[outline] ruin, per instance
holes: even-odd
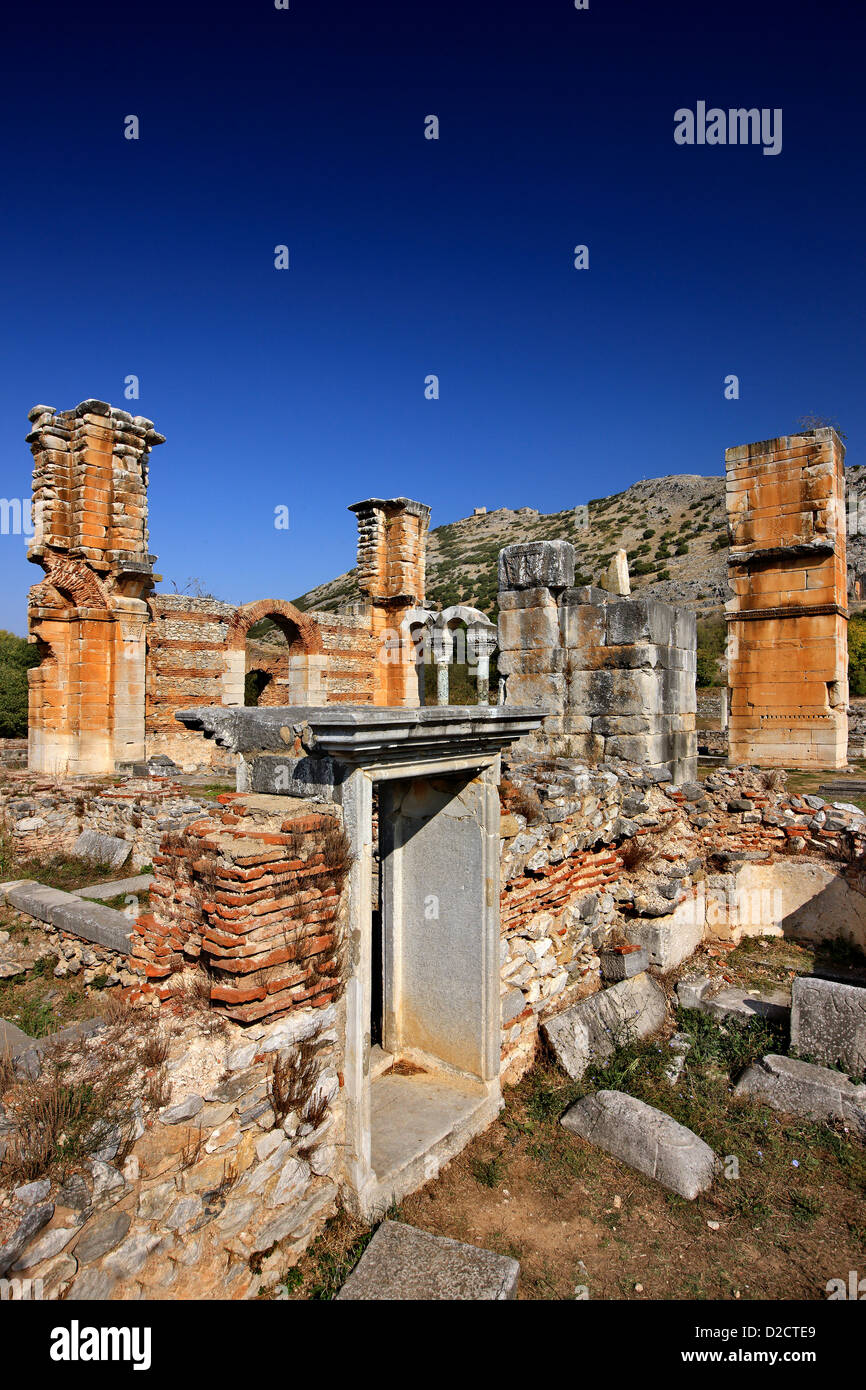
[[[506,700],[546,711],[541,731],[524,744],[528,756],[559,755],[595,764],[613,756],[669,771],[676,781],[688,781],[696,776],[697,750],[695,715],[696,620],[693,611],[648,599],[636,599],[590,587],[574,587],[575,549],[568,541],[542,541],[505,547],[499,560],[499,669],[506,679]],[[628,586],[620,564],[620,582]]]
[[[729,762],[808,769],[845,767],[847,760],[847,594],[844,447],[834,429],[825,427],[726,450],[727,502],[730,535],[729,582],[734,596],[728,603]]]
[[[653,1037],[668,1024],[669,1002],[659,978],[708,944],[705,963],[750,935],[866,943],[862,858],[866,819],[858,810],[774,788],[747,767],[696,779],[696,619],[690,610],[631,595],[625,552],[614,557],[603,589],[575,585],[575,547],[562,540],[511,545],[499,553],[499,622],[462,603],[437,613],[424,601],[428,507],[405,498],[357,502],[359,600],[342,612],[304,612],[280,598],[233,606],[209,597],[157,594],[147,531],[147,456],[161,438],[147,420],[90,400],[68,413],[34,410],[34,559],[46,572],[31,592],[30,627],[44,660],[32,674],[30,765],[0,790],[0,813],[16,852],[37,838],[51,853],[109,839],[128,872],[150,871],[111,886],[134,895],[130,913],[105,905],[103,884],[72,894],[25,879],[0,885],[0,901],[39,922],[58,955],[55,977],[85,967],[134,1006],[128,1014],[168,1020],[171,1068],[137,1119],[131,1160],[100,1157],[81,1187],[82,1230],[58,1223],[46,1202],[0,1246],[0,1265],[47,1272],[53,1297],[250,1297],[273,1288],[341,1203],[369,1222],[421,1187],[497,1117],[505,1088],[531,1067],[542,1036],[570,1076],[611,1055],[622,1029]],[[838,539],[842,449],[833,431],[729,451],[732,526],[732,752],[772,764],[779,739],[774,711],[795,711],[802,762],[837,755],[844,710],[844,538]],[[693,1144],[696,1174],[646,1156],[646,1139],[679,1152],[696,1137],[633,1098],[602,1091],[573,1106],[567,1126],[689,1198],[712,1182],[714,1155]],[[767,1057],[747,1083],[772,1106],[802,1108],[866,1125],[862,1089],[793,1059]],[[794,989],[797,1030],[823,1041],[825,1061],[863,1064],[861,985]],[[722,987],[720,973],[679,981],[679,1004],[728,1017],[789,1006]],[[775,639],[790,669],[778,710],[756,673]],[[236,789],[209,800],[178,769],[233,769]],[[13,1034],[15,1068],[38,1079],[41,1043]],[[451,701],[455,661],[474,672],[476,704]],[[824,1017],[843,989],[853,1020],[828,1039]],[[504,688],[491,705],[490,668],[495,651]],[[424,704],[426,665],[436,665],[435,703]],[[495,1266],[491,1288],[509,1287],[514,1271]],[[257,674],[256,707],[245,706],[249,674]],[[19,932],[1,953],[24,950]]]
[[[284,599],[260,600],[237,607],[214,599],[156,592],[155,556],[149,553],[147,498],[149,450],[165,441],[150,421],[96,400],[86,400],[69,412],[38,405],[28,414],[34,428],[27,437],[34,456],[33,509],[34,533],[27,557],[45,570],[45,578],[30,590],[28,622],[43,659],[30,674],[29,768],[59,775],[126,772],[158,755],[192,771],[213,751],[175,722],[174,710],[190,703],[243,706],[245,674],[254,667],[265,678],[264,704],[359,704],[411,706],[419,704],[418,653],[411,639],[411,615],[417,613],[424,625],[425,557],[429,507],[409,499],[371,499],[352,505],[358,524],[358,569],[363,601],[350,613],[302,613]],[[283,646],[248,649],[248,633],[267,618],[285,639]]]

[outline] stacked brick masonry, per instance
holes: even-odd
[[[308,617],[314,622],[319,632],[326,661],[323,678],[326,703],[373,704],[375,688],[375,672],[378,644],[372,632],[370,615],[310,613]]]
[[[307,1007],[325,1007],[339,995],[343,981],[340,972],[342,894],[350,856],[338,809],[281,797],[223,795],[218,814],[191,823],[182,834],[167,837],[154,861],[156,875],[151,890],[152,912],[137,919],[132,967],[166,999],[175,989],[174,975],[188,964],[199,961],[209,970],[211,1003],[222,1014],[240,1022],[250,1022]]]
[[[77,773],[100,771],[125,758],[141,758],[144,751],[144,630],[147,619],[146,596],[153,587],[152,559],[148,552],[147,479],[149,450],[163,440],[150,421],[92,399],[65,413],[40,405],[29,413],[33,428],[27,438],[34,455],[33,509],[34,533],[27,557],[44,568],[46,577],[30,591],[29,631],[41,645],[43,662],[30,673],[30,764],[35,770]]]
[[[235,606],[210,598],[157,594],[150,599],[151,620],[147,635],[147,669],[145,723],[148,756],[164,753],[180,766],[189,769],[202,765],[231,768],[235,759],[215,744],[203,744],[201,738],[180,725],[174,717],[176,710],[193,705],[210,705],[223,703],[226,649],[231,622],[237,611]]]

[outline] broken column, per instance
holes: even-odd
[[[27,438],[34,456],[33,507],[34,534],[27,557],[44,568],[46,577],[29,591],[29,630],[43,657],[40,666],[29,672],[29,765],[32,770],[61,774],[113,772],[118,764],[145,758],[145,634],[149,616],[146,598],[154,586],[153,557],[148,551],[147,500],[149,449],[164,441],[149,420],[89,399],[65,413],[40,404],[28,414],[34,428]]]
[[[847,619],[844,447],[834,429],[826,427],[726,450],[728,520],[730,533],[729,584],[735,596],[727,603],[730,701],[729,759],[732,764],[753,763],[794,768],[840,768],[847,764]]]
[[[370,499],[353,505],[348,509],[356,514],[358,525],[358,584],[368,601],[373,635],[377,642],[373,704],[386,706],[417,706],[419,702],[415,649],[403,634],[402,625],[408,611],[423,604],[425,589],[426,549],[430,510],[428,506],[406,498]]]
[[[609,756],[669,771],[676,782],[694,779],[697,756],[695,675],[696,665],[696,620],[693,611],[653,600],[622,598],[588,586],[574,587],[574,546],[562,540],[511,545],[499,553],[499,670],[507,678],[506,702],[547,710],[541,731],[522,747],[529,754],[572,757],[594,764]]]

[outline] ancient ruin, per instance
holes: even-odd
[[[635,1039],[663,1039],[672,1052],[664,1076],[676,1088],[691,1043],[671,1022],[694,1009],[716,1020],[771,1019],[811,1060],[768,1052],[736,1079],[737,1093],[865,1135],[863,980],[798,976],[791,988],[762,991],[731,985],[727,954],[751,939],[834,945],[853,957],[866,949],[865,815],[853,805],[787,791],[780,774],[718,766],[697,778],[694,613],[631,594],[625,553],[615,555],[602,588],[575,584],[575,547],[562,540],[510,544],[499,555],[499,625],[465,603],[435,611],[424,600],[428,507],[405,498],[358,502],[360,600],[337,612],[303,612],[281,598],[236,605],[156,591],[146,512],[147,451],[162,440],[148,421],[90,400],[70,412],[33,411],[37,526],[30,555],[46,572],[31,592],[30,628],[44,659],[31,676],[30,767],[6,767],[0,809],[9,855],[29,873],[0,885],[0,902],[28,931],[0,934],[0,980],[39,966],[37,934],[56,958],[52,978],[125,1001],[125,1009],[90,1017],[44,1040],[0,1018],[5,1073],[0,1145],[5,1171],[26,1172],[27,1103],[68,1055],[90,1088],[105,1080],[106,1115],[77,1171],[0,1186],[0,1276],[35,1273],[51,1298],[250,1297],[274,1291],[340,1207],[369,1224],[429,1182],[500,1115],[507,1090],[535,1065],[542,1040],[565,1076],[581,1080]],[[771,765],[836,766],[845,749],[844,538],[838,535],[842,447],[831,430],[728,452],[732,523],[731,755]],[[692,1202],[716,1183],[720,1156],[692,1130],[626,1091],[599,1086],[557,1117],[565,1131]],[[401,1285],[400,1259],[440,1260],[468,1297],[514,1297],[518,1262],[385,1223],[340,1298],[368,1298]],[[120,877],[69,891],[32,878],[29,858],[100,854]],[[473,672],[476,704],[450,700],[455,660]],[[235,790],[212,788],[190,769],[231,773]],[[432,1266],[410,1286],[446,1296]],[[425,669],[436,665],[436,702],[425,703]],[[257,673],[257,707],[245,706],[249,673]],[[766,653],[781,653],[779,692]],[[489,689],[494,653],[502,688]]]
[[[729,582],[735,596],[728,603],[730,689],[729,760],[734,764],[749,763],[807,769],[844,767],[847,762],[847,594],[844,447],[831,427],[726,450],[727,502],[730,529]]]
[[[549,753],[594,763],[613,756],[669,771],[678,782],[695,779],[697,762],[695,675],[696,619],[690,610],[587,587],[574,588],[575,554],[573,545],[560,541],[510,546],[501,552],[499,567],[499,671],[506,676],[507,700],[544,710],[543,730],[528,742],[526,750],[539,757]]]

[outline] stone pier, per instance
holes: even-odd
[[[695,674],[696,660],[696,621],[694,612],[649,599],[633,599],[586,586],[574,588],[575,548],[566,541],[546,541],[508,546],[499,555],[499,671],[507,677],[506,702],[545,711],[542,729],[523,745],[528,755],[569,757],[596,764],[606,758],[620,758],[658,769],[667,768],[676,782],[691,780],[696,776],[697,755]]]
[[[730,534],[729,583],[734,595],[727,605],[730,703],[729,758],[732,765],[748,763],[806,769],[839,768],[847,765],[847,611],[844,447],[833,428],[819,428],[797,435],[777,438],[726,450],[727,504]]]
[[[430,506],[406,498],[370,499],[352,505],[358,524],[358,583],[367,601],[372,632],[378,651],[374,672],[373,703],[380,706],[418,706],[419,698],[415,651],[411,642],[404,639],[403,624],[408,613],[422,604],[425,593],[426,551]]]
[[[27,438],[34,456],[33,511],[34,534],[27,558],[43,567],[46,577],[29,591],[29,629],[43,659],[29,674],[29,765],[32,770],[59,775],[112,772],[117,764],[145,757],[144,723],[147,598],[154,586],[153,555],[148,554],[147,479],[150,448],[165,441],[149,420],[89,399],[64,413],[40,404],[29,413],[33,429]]]

